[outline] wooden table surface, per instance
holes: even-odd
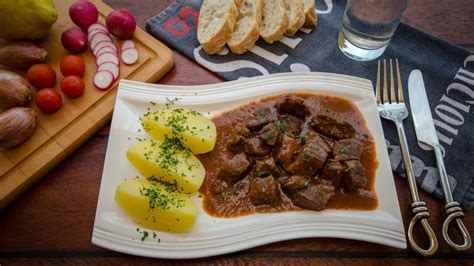
[[[92,231],[109,130],[108,125],[9,206],[0,212],[0,265],[45,263],[50,264],[150,264],[169,263],[186,264],[192,262],[200,264],[245,264],[249,263],[290,265],[297,264],[395,264],[439,264],[474,265],[474,248],[464,253],[454,253],[441,238],[441,203],[422,191],[421,198],[427,202],[432,214],[430,221],[439,238],[440,246],[438,253],[429,259],[417,256],[411,249],[401,250],[370,243],[340,239],[322,238],[301,239],[276,243],[222,256],[186,261],[170,261],[135,257],[106,250],[92,245],[91,241]],[[425,31],[470,50],[474,51],[474,4],[472,0],[411,0],[404,17],[405,22]],[[196,85],[223,82],[220,78],[175,51],[175,68],[158,83],[164,84]],[[146,20],[167,6],[172,1],[148,0],[135,1],[131,0],[104,0],[114,8],[126,7],[137,16],[139,25],[144,28]],[[407,227],[409,197],[407,185],[401,178],[395,177],[396,185],[405,227]],[[470,212],[464,220],[472,236],[474,231],[474,216]]]

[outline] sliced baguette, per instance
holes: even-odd
[[[220,51],[231,38],[236,20],[238,15],[238,9],[234,1],[222,0],[204,0],[200,12],[197,33],[198,40],[207,54],[214,54]]]
[[[227,43],[229,47],[232,52],[237,54],[241,54],[245,52],[253,46],[259,37],[260,29],[259,31],[262,16],[263,4],[263,0],[242,0],[239,10],[239,15],[235,25],[234,31],[231,40]]]
[[[315,28],[317,25],[317,18],[315,8],[315,0],[303,0],[304,10],[305,18],[304,27],[311,28]]]
[[[262,21],[260,27],[260,35],[266,42],[270,44],[277,40],[281,38],[287,29],[288,25],[289,18],[284,5],[283,0],[263,0],[264,4],[263,9]]]
[[[303,4],[302,0],[284,0],[285,7],[289,17],[289,22],[288,27],[286,30],[285,35],[292,36],[302,27],[305,22],[305,17]]]

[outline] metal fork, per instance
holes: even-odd
[[[395,124],[398,132],[404,165],[406,172],[412,200],[412,204],[410,204],[410,210],[413,217],[409,225],[408,232],[408,239],[411,247],[418,253],[424,256],[429,256],[434,254],[438,248],[438,243],[437,238],[427,220],[430,215],[426,203],[420,200],[413,171],[412,164],[410,158],[410,154],[403,125],[403,121],[408,115],[408,111],[405,105],[398,61],[398,59],[395,59],[396,64],[398,101],[395,95],[395,89],[393,69],[392,59],[390,59],[390,100],[388,94],[386,61],[384,58],[383,63],[383,100],[380,90],[380,59],[378,63],[376,85],[376,98],[379,114],[382,118],[393,121]],[[416,242],[413,235],[413,230],[418,221],[420,222],[425,234],[429,240],[430,246],[426,249],[421,248]]]

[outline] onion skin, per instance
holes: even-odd
[[[41,48],[35,44],[31,42],[15,42],[6,45],[0,48],[0,64],[10,67],[20,69],[26,69],[30,67],[35,64],[45,62],[46,58],[48,54],[46,50]]]
[[[36,126],[37,120],[37,115],[35,111],[31,108],[21,107],[16,107],[8,110],[0,114],[0,149],[4,149],[12,147],[21,143],[31,136]]]
[[[0,108],[8,108],[21,106],[25,106],[31,99],[31,89],[29,84],[23,77],[16,73],[9,71],[4,70],[0,70]]]

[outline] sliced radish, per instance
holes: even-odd
[[[94,49],[97,44],[103,41],[107,41],[112,42],[112,40],[109,35],[107,35],[104,33],[96,33],[91,39],[89,45],[91,49]]]
[[[119,65],[119,61],[118,57],[116,53],[108,52],[104,52],[106,53],[103,53],[99,56],[97,57],[96,61],[96,65],[99,66],[104,63],[107,62],[111,62],[117,65]]]
[[[106,90],[110,88],[114,82],[114,77],[112,73],[110,71],[106,70],[102,70],[97,72],[96,72],[93,78],[93,83],[98,89],[102,90]]]
[[[99,71],[106,70],[112,73],[114,77],[114,80],[117,80],[120,74],[120,70],[118,66],[118,65],[115,64],[111,62],[107,62],[100,65],[99,66],[97,70]]]
[[[114,49],[109,46],[106,46],[97,51],[95,56],[98,57],[103,53],[107,52],[111,52],[117,55],[117,53]]]
[[[123,50],[121,53],[121,59],[125,64],[130,65],[131,65],[137,62],[139,58],[139,54],[137,49],[135,48],[130,48]]]
[[[88,32],[87,37],[89,42],[90,42],[93,36],[98,33],[103,33],[107,35],[109,35],[109,33],[100,29],[96,29],[98,30],[94,30],[90,32]]]
[[[117,49],[114,43],[113,42],[103,41],[102,41],[95,46],[93,50],[94,55],[97,56],[98,52],[103,48],[105,47],[109,47],[113,49],[116,53],[117,51]]]
[[[108,29],[102,24],[98,23],[93,23],[95,24],[90,25],[88,29],[88,33],[94,30],[99,29],[103,30],[103,31],[108,33]]]
[[[123,50],[130,48],[136,48],[134,42],[131,40],[125,40],[122,44],[121,50],[122,49]]]

